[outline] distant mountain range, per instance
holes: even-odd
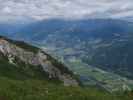
[[[10,18],[5,20],[0,20],[0,31],[1,35],[11,36],[15,33],[20,32],[18,31],[22,29],[21,28],[25,26],[26,25],[27,25],[35,21],[34,19],[29,18],[25,17],[27,18],[19,17],[17,18],[13,19],[15,18],[11,19]]]
[[[0,31],[4,33],[10,33],[12,32],[15,37],[15,32],[16,33],[17,33],[16,35],[21,36],[19,37],[24,36],[28,38],[29,35],[29,39],[33,39],[37,37],[39,38],[40,37],[47,34],[60,33],[64,33],[76,35],[80,35],[80,37],[90,36],[93,37],[91,36],[97,37],[95,36],[107,37],[111,36],[114,33],[132,33],[133,29],[132,28],[132,22],[125,21],[123,20],[105,19],[98,19],[74,20],[63,20],[53,19],[51,20],[47,20],[36,22],[38,21],[32,21],[29,23],[22,23],[18,21],[14,23],[6,24],[7,23],[2,23],[0,24],[1,26]],[[81,33],[85,35],[84,36],[82,35],[81,34]],[[18,34],[19,32],[19,35]]]
[[[82,37],[84,39],[90,37],[94,37],[94,38],[98,37],[105,38],[109,38],[113,37],[115,33],[121,33],[119,34],[128,33],[128,34],[133,32],[132,25],[133,27],[133,23],[121,20],[105,19],[97,19],[79,20],[72,21],[68,20],[60,20],[54,19],[56,20],[46,20],[38,22],[33,22],[33,23],[20,27],[22,28],[18,30],[18,33],[21,33],[18,36],[26,37],[28,39],[35,40],[39,39],[43,40],[44,37],[50,34],[70,34],[75,36],[75,34],[81,38]]]

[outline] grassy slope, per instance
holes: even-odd
[[[133,97],[129,95],[121,96],[122,95],[116,96],[114,95],[92,87],[92,88],[71,87],[64,87],[60,82],[55,80],[51,80],[47,79],[47,75],[42,72],[41,73],[41,69],[37,67],[29,65],[26,65],[20,61],[17,61],[18,64],[16,65],[9,64],[7,61],[7,58],[2,55],[0,55],[0,100],[132,100],[133,98]]]
[[[2,97],[8,100],[132,100],[132,97],[120,96],[114,96],[116,95],[106,93],[102,91],[98,90],[94,88],[82,89],[84,88],[76,87],[63,87],[62,85],[58,85],[53,83],[51,83],[47,81],[35,80],[30,80],[32,79],[22,81],[18,80],[12,80],[5,78],[0,78],[0,87],[1,85],[0,91],[1,99]]]

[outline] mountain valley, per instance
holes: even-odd
[[[23,42],[8,39],[4,37],[0,37],[0,99],[3,100],[45,100],[69,100],[100,100],[131,100],[132,98],[132,92],[122,93],[118,93],[117,95],[113,93],[109,93],[102,89],[94,87],[84,87],[80,86],[80,84],[78,80],[71,71],[70,71],[62,64],[49,55],[37,48]]]
[[[0,31],[2,36],[0,40],[1,63],[1,67],[2,71],[0,75],[2,76],[1,81],[4,82],[8,81],[6,85],[10,87],[10,84],[15,84],[14,89],[17,86],[23,90],[26,88],[19,85],[27,84],[27,88],[33,89],[30,85],[41,85],[41,87],[36,88],[40,93],[44,92],[42,89],[47,87],[48,86],[52,94],[51,99],[55,96],[54,94],[58,95],[62,92],[59,91],[64,91],[62,98],[59,96],[57,100],[65,100],[67,95],[71,92],[73,96],[70,96],[70,100],[76,99],[77,100],[88,100],[92,97],[92,100],[104,100],[103,97],[110,98],[105,100],[112,100],[111,98],[114,97],[114,100],[123,100],[132,100],[132,94],[131,97],[129,92],[125,95],[120,94],[125,91],[133,91],[133,71],[132,66],[133,50],[132,46],[133,42],[133,29],[132,31],[133,24],[132,22],[122,21],[123,20],[101,19],[91,19],[89,20],[74,21],[54,20],[46,20],[39,22],[33,22],[33,23],[20,26],[16,26],[20,28],[16,28],[9,26],[5,26],[5,30]],[[7,89],[2,89],[3,97],[8,97],[5,91]],[[40,98],[39,100],[46,98],[38,94],[35,98]],[[57,89],[59,94],[56,94],[54,89],[57,84]],[[94,93],[96,95],[91,97],[90,88]],[[18,99],[16,91],[11,89],[11,91],[14,91],[16,98]],[[51,97],[47,92],[46,100]],[[6,32],[6,28],[12,30],[12,32]],[[9,92],[9,99],[14,95]],[[82,96],[77,96],[77,92],[80,92]],[[43,82],[46,82],[46,87],[43,86]],[[72,92],[68,91],[72,86]],[[8,39],[3,36],[13,39],[13,40]],[[36,83],[32,84],[32,79]],[[28,97],[22,96],[28,100]],[[99,91],[103,91],[101,95]],[[6,72],[8,68],[9,73]],[[120,95],[114,95],[114,93],[118,94]],[[8,66],[13,66],[12,68]],[[25,89],[23,92],[25,93]],[[30,99],[34,96],[30,97]],[[25,42],[18,42],[23,41]]]

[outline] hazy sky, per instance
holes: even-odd
[[[56,18],[68,19],[72,19],[91,18],[122,18],[133,17],[133,0],[0,0],[0,20],[13,19],[25,16],[27,17],[31,17],[37,19]]]

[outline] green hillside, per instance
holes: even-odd
[[[10,64],[8,61],[7,57],[6,57],[2,54],[0,54],[0,100],[132,100],[133,98],[133,97],[132,93],[123,93],[111,94],[105,91],[98,89],[94,87],[82,87],[78,86],[74,87],[66,87],[59,81],[55,79],[48,79],[48,77],[46,73],[42,71],[41,67],[37,66],[33,66],[28,64],[23,63],[23,62],[16,58],[15,63],[16,64]]]
[[[25,80],[16,80],[10,79],[6,77],[1,77],[0,80],[0,100],[132,100],[133,98],[133,96],[129,94],[125,94],[125,96],[122,95],[116,96],[114,94],[110,94],[106,92],[93,88],[88,88],[74,87],[65,87],[56,83],[53,83],[46,80],[31,79]]]

